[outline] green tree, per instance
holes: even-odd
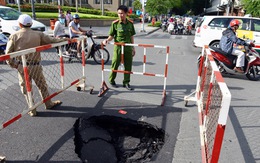
[[[164,0],[149,0],[146,2],[145,11],[149,13],[149,14],[154,16],[155,15],[168,13],[167,12],[168,1]]]
[[[133,4],[132,4],[134,8],[134,10],[141,10],[142,9],[142,5],[140,1],[141,0],[134,0]]]
[[[174,7],[180,7],[181,3],[179,3],[183,0],[147,0],[145,10],[146,8],[146,12],[151,13],[149,14],[154,15],[167,14],[169,10],[173,8]]]
[[[260,17],[260,9],[259,11],[260,5],[260,1],[258,0],[242,0],[242,2],[243,6],[246,11],[246,14],[250,14],[254,17]]]

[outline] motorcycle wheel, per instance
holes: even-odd
[[[98,64],[101,64],[102,60],[102,57],[101,54],[102,56],[101,51],[103,54],[104,64],[105,64],[109,61],[110,57],[110,55],[107,49],[105,48],[101,49],[96,50],[93,56],[94,61]]]
[[[260,78],[260,66],[253,66],[249,67],[249,69],[246,75],[246,77],[250,80],[254,81],[258,81]]]

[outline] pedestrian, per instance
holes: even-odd
[[[26,14],[21,14],[18,19],[18,23],[21,29],[15,33],[10,36],[7,45],[6,49],[6,53],[10,53],[19,51],[39,46],[51,43],[61,42],[70,39],[60,39],[53,37],[51,37],[39,31],[35,31],[30,28],[32,24],[32,18]],[[40,63],[41,61],[41,56],[39,52],[33,52],[35,53],[30,53],[26,55],[28,70],[30,83],[32,83],[32,78],[39,90],[42,99],[49,97],[48,87],[44,76],[42,67]],[[30,107],[26,89],[26,85],[25,80],[21,55],[14,60],[10,59],[6,61],[12,68],[16,68],[18,71],[19,84],[21,88],[21,90],[24,95],[29,107]],[[46,109],[51,109],[56,106],[61,104],[60,100],[54,101],[49,100],[44,103]],[[36,116],[36,108],[27,113],[31,116]]]
[[[117,9],[118,17],[120,18],[112,22],[109,32],[109,37],[105,40],[103,42],[104,46],[105,45],[110,41],[114,39],[114,42],[129,43],[134,44],[134,39],[135,31],[134,27],[133,22],[126,18],[128,12],[128,8],[126,6],[122,5]],[[124,63],[125,71],[127,71],[131,72],[132,69],[132,65],[133,57],[135,54],[135,48],[131,46],[125,46],[124,49]],[[118,70],[119,65],[121,60],[121,46],[117,45],[114,46],[114,50],[113,57],[111,67],[112,70]],[[124,73],[123,87],[124,87],[129,90],[133,90],[130,85],[130,74],[128,73]],[[118,87],[116,84],[115,80],[117,73],[112,71],[111,72],[109,78],[109,83],[110,83],[112,87],[116,88]]]
[[[69,26],[69,23],[73,20],[70,10],[68,10],[66,14],[66,25]]]

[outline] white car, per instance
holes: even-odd
[[[0,31],[8,37],[12,34],[19,30],[20,28],[17,20],[18,18],[22,13],[21,13],[18,11],[9,7],[4,6],[0,6]],[[46,34],[48,34],[48,31],[46,26],[40,22],[33,20],[33,23],[31,29],[43,32]]]
[[[220,39],[221,39],[222,33],[229,25],[230,21],[234,19],[237,19],[242,23],[237,31],[238,38],[254,40],[256,45],[258,46],[256,48],[259,52],[260,48],[260,18],[248,17],[228,16],[204,16],[202,20],[199,24],[196,30],[195,35],[194,42],[193,42],[195,47],[202,47],[205,45],[209,45],[218,47]]]

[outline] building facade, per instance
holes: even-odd
[[[205,10],[205,15],[227,15],[240,16],[244,16],[245,12],[244,13],[243,7],[241,1],[243,0],[211,0],[210,3],[210,7],[206,9]]]

